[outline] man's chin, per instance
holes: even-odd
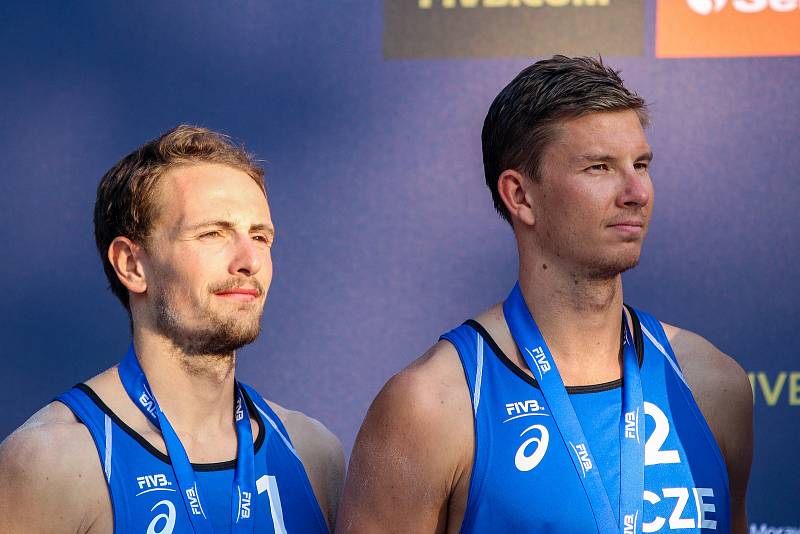
[[[191,356],[220,356],[231,355],[237,350],[255,341],[261,333],[260,321],[253,321],[243,325],[241,321],[218,322],[205,328],[193,329],[172,329],[167,332],[163,332],[172,342],[175,346],[185,354]]]
[[[613,260],[594,265],[587,269],[587,274],[589,278],[599,280],[605,280],[612,279],[633,268],[639,264],[639,254],[634,256],[614,258]]]

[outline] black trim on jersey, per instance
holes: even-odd
[[[160,460],[171,465],[170,458],[155,447],[142,436],[120,419],[86,383],[80,383],[73,386],[83,392],[106,414],[122,429],[146,450]],[[258,435],[254,443],[254,453],[258,453],[265,439],[265,426],[262,418],[246,390],[241,389],[250,414],[255,418],[258,428]],[[191,465],[194,471],[201,472],[236,469],[236,459],[222,462],[197,464],[193,463]]]
[[[508,357],[484,327],[472,318],[463,323],[479,333],[502,363],[515,374],[535,388],[541,389],[535,378],[528,374]],[[604,383],[580,386],[566,386],[567,394],[580,394],[601,392],[623,387],[623,378]],[[633,330],[634,345],[636,350],[639,367],[641,368],[644,356],[644,349],[641,325],[638,317],[633,309],[626,304],[625,306],[630,314]]]

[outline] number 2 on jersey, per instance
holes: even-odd
[[[669,434],[670,430],[669,420],[661,409],[657,406],[649,402],[644,402],[644,410],[645,414],[651,416],[655,423],[655,428],[645,443],[645,466],[663,464],[680,463],[680,457],[678,451],[673,449],[669,450],[661,450]]]

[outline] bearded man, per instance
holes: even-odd
[[[268,401],[235,377],[236,350],[258,338],[264,302],[272,279],[271,249],[274,233],[262,172],[251,156],[222,135],[203,128],[181,125],[123,158],[100,180],[94,214],[96,243],[110,286],[130,315],[132,342],[122,362],[68,391],[34,415],[0,445],[0,532],[62,533],[327,532],[332,526],[345,463],[339,441],[317,421]]]

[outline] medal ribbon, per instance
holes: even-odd
[[[620,422],[620,506],[616,518],[596,464],[559,372],[545,341],[529,310],[517,282],[503,306],[506,321],[519,350],[538,383],[545,401],[550,408],[553,419],[560,433],[591,506],[599,532],[606,533],[617,532],[627,534],[641,533],[644,484],[644,430],[643,395],[637,355],[624,313],[622,318],[624,327],[623,350],[623,383],[622,415]]]
[[[165,414],[161,410],[137,359],[133,345],[131,345],[118,370],[122,384],[132,401],[153,424],[160,430],[166,445],[167,451],[184,503],[195,533],[213,534],[212,524],[203,507],[202,494],[193,469],[186,452]],[[256,500],[255,461],[252,432],[248,410],[240,385],[236,381],[234,420],[237,438],[237,456],[232,493],[232,510],[231,533],[252,533],[254,526],[254,509]]]

